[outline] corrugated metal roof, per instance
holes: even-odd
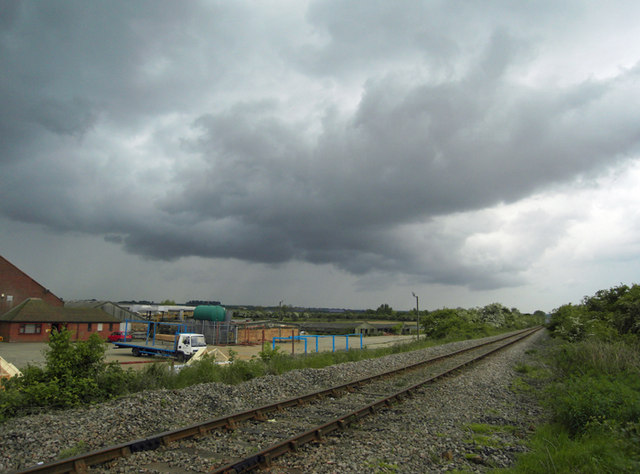
[[[100,307],[109,302],[102,300],[74,300],[70,301],[65,301],[64,306],[70,308],[95,308]]]
[[[304,322],[300,323],[300,327],[307,329],[307,328],[314,329],[314,328],[321,329],[345,329],[354,328],[360,325],[362,323],[359,321],[352,322]]]
[[[72,308],[52,306],[40,299],[34,298],[29,298],[0,317],[0,321],[15,322],[101,322],[111,323],[112,322],[120,322],[117,318],[100,309],[94,308]]]

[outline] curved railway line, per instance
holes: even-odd
[[[332,432],[345,429],[351,424],[412,396],[417,389],[462,369],[529,336],[541,328],[537,327],[521,331],[446,354],[429,358],[401,368],[255,408],[113,446],[54,462],[25,469],[19,472],[42,472],[51,473],[101,471],[109,472],[112,462],[137,452],[168,449],[194,451],[187,441],[198,439],[199,450],[211,461],[211,472],[227,473],[246,472],[270,466],[273,459],[286,453],[298,450],[301,445],[321,440]]]

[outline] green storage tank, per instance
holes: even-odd
[[[224,307],[216,305],[200,305],[195,308],[193,314],[193,318],[196,320],[223,321],[226,319],[226,311]]]

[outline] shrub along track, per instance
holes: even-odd
[[[30,468],[20,472],[84,472],[90,466],[109,470],[114,460],[138,452],[159,449],[183,450],[191,455],[204,457],[221,472],[241,472],[269,465],[273,458],[311,441],[316,441],[328,434],[403,399],[411,396],[412,392],[421,386],[452,373],[533,333],[540,328],[533,328],[447,354],[431,358],[402,368],[293,398],[174,430],[55,462]],[[199,438],[197,453],[189,443],[182,443],[191,438]]]

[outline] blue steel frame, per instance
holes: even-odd
[[[364,348],[363,347],[363,333],[358,334],[354,333],[355,334],[337,335],[304,335],[284,337],[273,337],[272,349],[275,351],[276,341],[290,341],[294,340],[300,341],[304,341],[305,348],[304,349],[305,354],[307,353],[308,343],[308,339],[315,338],[316,343],[315,352],[319,352],[319,338],[325,338],[332,337],[332,352],[336,352],[335,341],[335,337],[345,337],[346,345],[346,349],[344,350],[349,350],[349,336],[359,336],[360,342],[360,349]]]
[[[164,357],[173,357],[176,353],[176,342],[174,339],[173,349],[169,349],[161,346],[156,346],[156,339],[157,329],[159,325],[168,326],[177,326],[177,334],[181,333],[186,331],[186,324],[184,323],[161,322],[138,320],[125,320],[125,337],[124,342],[114,342],[115,347],[122,348],[137,348],[141,354],[152,355],[158,355]],[[146,337],[145,342],[147,345],[126,342],[126,336],[129,332],[129,324],[142,323],[147,325]],[[151,345],[148,344],[151,337]]]
[[[146,343],[148,343],[150,336],[152,332],[152,345],[155,345],[155,339],[158,325],[169,326],[178,326],[178,333],[186,332],[186,323],[159,322],[154,321],[134,320],[125,320],[125,343],[126,341],[126,336],[128,333],[129,327],[129,323],[141,323],[147,325]],[[153,332],[151,330],[153,325]]]

